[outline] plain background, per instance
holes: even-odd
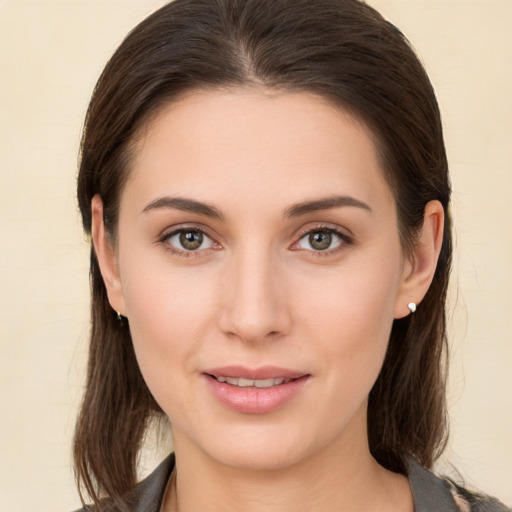
[[[75,182],[80,131],[90,94],[103,66],[129,29],[164,2],[151,0],[0,0],[0,415],[0,510],[7,512],[71,510],[79,505],[70,467],[70,447],[74,418],[82,390],[88,330],[88,247],[79,222],[75,197]],[[408,36],[422,58],[436,88],[443,115],[454,189],[453,213],[456,227],[456,248],[453,283],[450,296],[451,358],[449,397],[451,416],[451,443],[440,468],[447,471],[452,462],[470,483],[512,504],[511,466],[512,454],[512,256],[512,0],[372,0],[368,3],[378,8]]]

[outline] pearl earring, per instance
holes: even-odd
[[[411,301],[408,305],[408,309],[410,310],[411,314],[415,313],[417,307],[416,303],[412,302]]]

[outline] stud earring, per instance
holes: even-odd
[[[122,317],[123,318],[121,313],[118,311],[116,311],[117,315],[117,319],[118,321],[122,321]]]
[[[411,301],[408,305],[408,309],[409,309],[411,314],[415,313],[417,307],[416,303],[412,302]]]

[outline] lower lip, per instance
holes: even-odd
[[[278,409],[287,403],[300,393],[309,377],[308,375],[299,378],[279,385],[267,388],[245,387],[239,387],[217,381],[216,379],[206,374],[206,378],[209,388],[220,402],[237,412],[252,414],[264,414]]]

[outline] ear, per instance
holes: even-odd
[[[93,246],[107,292],[109,302],[114,311],[124,315],[125,309],[125,305],[120,276],[118,267],[116,254],[105,228],[104,221],[103,204],[99,195],[95,195],[92,200],[91,204],[92,222],[91,230]]]
[[[412,254],[408,257],[404,267],[401,284],[396,298],[394,316],[396,318],[403,318],[411,313],[408,307],[409,303],[419,304],[427,292],[433,279],[442,245],[444,226],[444,210],[440,202],[436,200],[428,203],[425,208],[423,224],[417,236]]]

